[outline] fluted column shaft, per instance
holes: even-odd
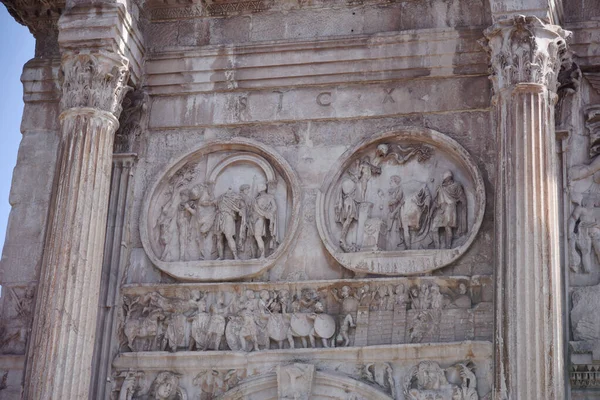
[[[53,399],[86,399],[88,394],[95,337],[103,249],[106,226],[114,134],[117,128],[121,100],[125,92],[128,72],[126,60],[112,52],[82,53],[72,52],[63,53],[62,66],[64,77],[62,100],[61,135],[57,163],[54,193],[36,301],[36,309],[27,360],[24,398],[38,400]]]
[[[559,237],[558,178],[554,120],[556,80],[566,52],[565,32],[558,27],[544,24],[535,17],[519,17],[497,24],[486,31],[487,45],[490,52],[494,75],[498,154],[499,155],[496,194],[496,276],[495,399],[564,399],[564,372],[562,323],[562,281]]]

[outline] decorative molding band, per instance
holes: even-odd
[[[398,32],[390,34],[370,35],[322,40],[265,42],[256,44],[233,46],[208,46],[197,49],[180,49],[151,56],[146,63],[148,92],[152,95],[167,95],[187,93],[260,88],[371,82],[422,77],[487,75],[487,56],[477,42],[481,35],[481,29],[452,30],[442,29]],[[454,49],[458,49],[459,55],[454,54]]]
[[[295,9],[316,9],[340,7],[352,7],[370,4],[377,5],[382,5],[401,2],[398,0],[332,0],[325,1],[321,0],[313,1],[308,4],[301,0],[289,2],[281,2],[273,0],[226,1],[215,2],[195,0],[191,0],[184,6],[180,2],[172,0],[149,1],[147,6],[149,10],[150,19],[154,21],[208,17],[216,17],[256,13],[267,11],[287,11]],[[406,0],[403,2],[411,2],[415,0]]]

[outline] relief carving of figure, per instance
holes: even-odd
[[[275,249],[278,243],[277,220],[277,206],[275,198],[272,194],[267,193],[267,185],[260,183],[257,187],[258,194],[253,204],[253,212],[252,214],[253,232],[259,251],[260,258],[265,258],[265,244],[263,238],[267,237],[267,228],[271,238],[269,244],[269,249]]]
[[[451,307],[462,309],[470,309],[472,306],[472,300],[468,293],[468,287],[464,282],[460,282],[458,286],[458,294],[452,302]]]
[[[242,351],[249,351],[248,341],[252,344],[255,351],[260,350],[258,342],[258,334],[257,323],[255,319],[256,317],[260,317],[258,304],[255,296],[255,292],[251,290],[247,290],[245,296],[245,304],[242,304],[242,308],[240,313],[242,322],[239,331],[239,339]]]
[[[369,156],[364,156],[358,161],[357,170],[354,172],[350,172],[355,178],[358,182],[360,187],[360,201],[366,201],[368,189],[368,185],[373,175],[377,175],[381,174],[381,167],[378,166],[371,163]]]
[[[153,383],[153,391],[151,389],[152,399],[161,400],[187,400],[187,392],[180,386],[179,377],[175,374],[171,372],[160,372]]]
[[[180,203],[177,209],[177,217],[176,219],[179,236],[179,260],[188,260],[189,256],[187,244],[191,233],[189,232],[191,216],[187,208],[189,208],[189,202],[191,201],[188,189],[182,189],[179,194]]]
[[[347,236],[353,222],[358,220],[358,208],[357,206],[358,202],[356,198],[357,190],[355,182],[347,178],[342,184],[338,199],[335,205],[335,220],[342,225],[342,230],[340,238],[340,247],[345,251],[350,251],[351,247],[347,244]]]
[[[197,300],[198,308],[188,319],[191,323],[191,328],[189,346],[188,348],[190,351],[195,350],[206,350],[208,346],[207,334],[211,316],[207,311],[206,301],[202,299]]]
[[[229,311],[230,305],[226,306],[223,292],[219,292],[216,303],[211,304],[209,310],[211,315],[208,327],[208,336],[207,340],[210,346],[215,350],[219,350],[222,339],[225,334],[226,320],[226,315]]]
[[[175,352],[180,347],[184,345],[186,324],[187,318],[182,314],[173,314],[167,318],[165,322],[166,329],[164,330],[165,334],[164,334],[161,347],[163,351],[167,349],[171,352]]]
[[[585,274],[591,272],[594,264],[593,259],[600,260],[600,197],[592,195],[585,195],[580,202],[580,204],[576,204],[569,219],[568,228],[571,235],[573,236],[570,241],[570,267],[573,272],[580,272],[581,268]]]
[[[241,196],[230,188],[227,192],[220,196],[217,202],[217,210],[215,229],[217,240],[218,260],[224,260],[224,247],[223,238],[224,236],[228,246],[233,255],[234,259],[238,260],[238,256],[235,238],[236,234],[236,221],[244,216],[244,203]]]
[[[453,172],[447,170],[443,175],[443,182],[438,186],[434,200],[434,206],[431,227],[434,237],[436,248],[451,248],[455,229],[458,236],[464,235],[467,231],[467,211],[466,196],[462,185],[454,180]],[[440,234],[440,230],[444,230],[444,235]]]
[[[349,330],[356,327],[355,320],[358,309],[361,300],[354,294],[349,286],[343,286],[339,292],[334,287],[331,291],[333,296],[336,301],[340,302],[342,306],[341,313],[339,317],[339,332],[336,341],[343,346],[350,346]]]
[[[409,247],[410,240],[403,235],[404,234],[401,211],[405,203],[404,198],[404,193],[401,186],[401,177],[395,175],[390,178],[390,183],[391,187],[388,192],[390,199],[388,203],[389,211],[388,221],[387,224],[389,232],[392,232],[394,228],[401,232],[401,241],[397,246],[404,246],[407,250]]]
[[[404,242],[406,249],[415,249],[415,243],[424,239],[428,235],[430,227],[431,205],[432,201],[430,191],[425,183],[420,189],[409,198],[402,210],[402,221],[404,232]]]
[[[213,228],[216,216],[216,208],[215,201],[207,185],[203,184],[199,184],[191,188],[188,195],[190,201],[184,204],[185,209],[191,216],[192,222],[189,224],[194,227],[193,232],[198,234],[198,241],[202,259],[207,260],[211,259],[213,246]]]

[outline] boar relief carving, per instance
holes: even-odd
[[[241,140],[213,141],[179,159],[168,168],[151,188],[147,196],[140,226],[143,245],[152,262],[160,269],[173,277],[189,281],[221,281],[256,276],[272,266],[276,260],[289,246],[297,229],[299,219],[300,197],[297,179],[286,161],[265,146],[253,141]]]
[[[448,265],[462,255],[473,241],[482,222],[485,204],[484,184],[480,172],[465,149],[449,137],[429,129],[409,127],[375,136],[361,142],[345,153],[330,171],[320,190],[318,201],[318,226],[321,237],[328,251],[344,266],[361,274],[406,275],[423,273]]]

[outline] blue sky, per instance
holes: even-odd
[[[0,127],[1,131],[0,138],[0,247],[4,244],[7,223],[10,210],[10,205],[8,201],[13,169],[16,163],[18,147],[21,139],[20,126],[23,108],[22,87],[20,80],[23,65],[34,56],[35,41],[27,28],[15,22],[4,6],[0,4],[0,86],[2,93],[0,97]]]

